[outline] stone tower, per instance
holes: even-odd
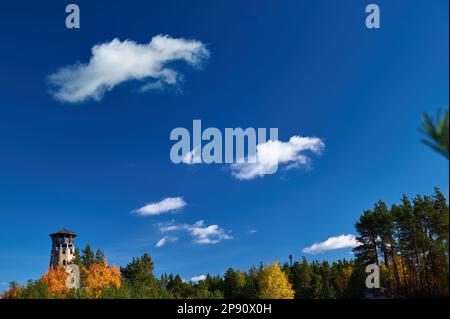
[[[75,255],[75,251],[74,240],[77,235],[73,232],[69,231],[65,229],[60,230],[60,231],[50,234],[52,241],[52,247],[50,261],[50,267],[64,266],[64,267],[72,263]]]

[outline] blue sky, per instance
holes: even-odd
[[[302,249],[333,236],[355,234],[354,224],[362,212],[381,198],[391,205],[403,195],[430,194],[437,185],[448,195],[448,161],[420,143],[420,113],[448,107],[448,1],[375,1],[381,7],[381,30],[368,30],[364,26],[366,1],[76,1],[81,10],[81,29],[65,29],[65,2],[36,1],[2,4],[0,12],[0,115],[0,282],[21,281],[39,277],[48,267],[50,248],[49,233],[65,227],[78,233],[77,247],[90,243],[95,248],[103,248],[110,263],[122,265],[148,251],[154,260],[156,274],[167,272],[179,273],[186,279],[206,273],[223,273],[229,266],[246,269],[261,262],[286,261],[288,256],[324,259],[351,258],[350,249],[334,250],[312,255],[302,253]],[[49,76],[65,66],[89,62],[92,46],[101,43],[109,43],[115,38],[147,44],[160,33],[178,39],[198,40],[210,55],[193,67],[181,61],[168,64],[184,78],[175,85],[167,85],[162,89],[140,92],[144,81],[124,81],[97,100],[88,99],[77,103],[63,102],[52,96]],[[170,160],[170,131],[176,127],[191,128],[193,119],[201,119],[204,127],[278,128],[280,140],[286,141],[294,135],[319,137],[325,145],[322,154],[312,156],[311,169],[281,169],[275,174],[242,181],[233,177],[227,165],[175,165]],[[186,205],[177,211],[151,216],[141,216],[131,212],[149,203],[180,196]],[[198,220],[205,221],[201,229],[214,224],[226,236],[212,244],[197,243],[191,229]],[[171,222],[179,228],[172,235],[179,240],[157,248],[154,244],[168,233],[160,233],[159,226]]]

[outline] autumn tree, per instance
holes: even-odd
[[[89,268],[85,269],[86,278],[85,279],[85,289],[88,297],[93,298],[99,298],[102,294],[102,290],[106,288],[113,287],[120,288],[121,282],[119,267],[114,266],[110,268],[105,260],[103,263],[95,263],[91,264]]]
[[[205,279],[198,282],[185,282],[179,274],[163,274],[159,281],[153,274],[154,264],[149,254],[134,259],[128,264],[120,269],[108,266],[102,250],[97,250],[95,255],[89,245],[81,252],[77,249],[72,262],[80,267],[82,288],[69,290],[65,286],[66,273],[62,267],[49,269],[48,273],[38,280],[29,282],[25,285],[12,284],[9,290],[3,293],[2,298],[40,299],[45,298],[192,298],[281,298],[285,299],[298,298],[356,298],[364,296],[366,275],[365,266],[374,262],[380,266],[381,284],[388,296],[417,297],[439,297],[448,296],[449,264],[449,211],[447,198],[437,188],[432,196],[417,196],[411,200],[404,195],[399,203],[389,207],[382,201],[378,201],[371,210],[365,211],[355,225],[359,245],[354,248],[356,260],[338,260],[332,263],[315,261],[309,262],[303,256],[301,261],[286,263],[282,267],[277,263],[265,266],[261,263],[258,267],[251,267],[247,272],[230,268],[222,275],[207,275]]]
[[[67,296],[70,290],[66,284],[67,273],[64,267],[59,266],[57,267],[50,267],[46,274],[41,278],[42,282],[43,282],[47,285],[49,293],[63,298]]]
[[[21,290],[21,288],[19,284],[15,282],[11,282],[8,290],[4,291],[0,296],[0,299],[16,299],[18,296]]]
[[[271,265],[265,266],[261,271],[259,275],[259,298],[264,299],[294,299],[294,291],[291,283],[289,283],[288,279],[284,272],[283,272],[279,263],[276,262]]]

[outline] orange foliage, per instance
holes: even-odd
[[[19,293],[21,288],[19,284],[15,283],[11,284],[10,288],[2,294],[1,293],[0,299],[16,299],[18,294]]]
[[[86,289],[87,295],[91,298],[100,298],[103,289],[112,286],[120,287],[121,281],[119,268],[117,266],[109,267],[106,261],[104,264],[96,263],[92,264],[88,269],[84,268],[85,278],[84,282]]]
[[[69,293],[69,289],[67,288],[66,283],[67,273],[63,267],[57,266],[59,267],[50,267],[47,273],[42,277],[42,281],[47,284],[48,290],[51,294],[55,294],[64,297]]]

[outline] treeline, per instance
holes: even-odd
[[[357,265],[377,264],[381,266],[385,274],[385,280],[384,284],[387,289],[405,297],[436,296],[448,296],[449,288],[449,209],[445,198],[438,188],[432,196],[417,196],[411,200],[404,195],[400,205],[394,205],[390,208],[382,201],[377,202],[372,210],[365,211],[355,226],[359,236],[357,240],[362,244],[354,249]]]
[[[29,282],[22,286],[14,282],[10,284],[10,289],[2,294],[2,298],[9,299],[37,299],[60,298],[82,299],[91,298],[122,299],[135,298],[139,299],[150,298],[164,298],[168,299],[179,298],[217,299],[228,298],[265,298],[288,299],[294,298],[294,291],[279,263],[263,266],[258,269],[253,268],[247,273],[230,269],[226,273],[224,277],[207,275],[205,279],[197,282],[184,282],[180,275],[164,274],[158,279],[153,272],[154,264],[149,254],[145,253],[142,257],[135,258],[123,268],[110,267],[104,258],[101,249],[94,255],[89,245],[80,254],[77,250],[74,262],[80,269],[80,289],[68,289],[66,285],[67,273],[63,267],[50,268],[44,276],[37,280]]]
[[[379,201],[372,210],[365,211],[355,225],[360,245],[354,248],[355,260],[339,260],[334,263],[302,260],[283,264],[275,263],[251,268],[247,271],[229,269],[222,275],[207,275],[204,279],[197,282],[185,282],[179,274],[164,274],[158,278],[153,274],[154,264],[149,254],[134,259],[124,267],[109,266],[102,250],[93,251],[88,244],[83,251],[76,250],[74,262],[80,269],[80,289],[68,289],[65,283],[67,274],[63,268],[52,268],[41,278],[22,286],[12,282],[10,289],[3,293],[2,298],[180,298],[184,299],[193,298],[205,299],[216,298],[268,298],[272,299],[313,298],[363,298],[369,296],[365,284],[366,276],[365,267],[369,264],[376,264],[380,267],[381,287],[378,297],[439,297],[448,296],[449,264],[448,234],[449,230],[449,212],[446,199],[437,188],[432,196],[418,196],[411,200],[403,196],[401,203],[388,208],[384,202]]]
[[[154,264],[149,254],[145,254],[141,257],[135,258],[123,268],[110,267],[104,258],[101,249],[94,255],[88,244],[80,256],[78,252],[74,262],[81,268],[81,284],[80,289],[68,289],[65,284],[67,274],[62,267],[52,268],[41,278],[22,286],[15,283],[11,283],[10,289],[3,294],[2,298],[33,299],[64,298],[84,299],[89,298],[114,298],[126,299],[130,298],[205,299],[242,299],[247,298],[258,299],[329,298],[340,298],[353,297],[349,284],[354,265],[353,261],[338,261],[330,264],[326,261],[320,263],[316,261],[308,263],[305,257],[301,262],[297,261],[291,265],[275,263],[268,265],[261,264],[257,267],[252,267],[247,271],[228,269],[223,276],[215,275],[208,275],[198,282],[184,281],[179,274],[163,274],[158,278],[153,274]]]

